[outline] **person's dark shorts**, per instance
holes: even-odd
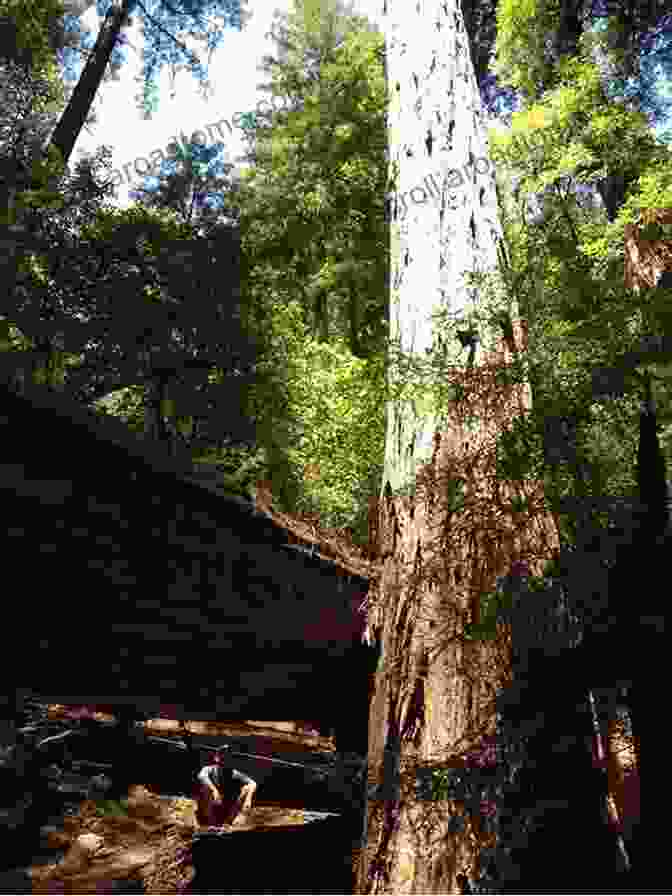
[[[208,787],[199,783],[194,789],[194,798],[197,804],[196,817],[199,825],[207,827],[215,827],[227,824],[232,824],[240,811],[242,803],[242,785],[237,796],[232,798],[224,796],[220,803],[215,802]]]

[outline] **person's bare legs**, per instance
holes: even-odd
[[[227,826],[233,826],[244,818],[243,806],[245,798],[241,795],[235,802],[230,803],[228,807],[228,811],[222,813],[222,823]]]

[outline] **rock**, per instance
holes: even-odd
[[[91,860],[93,856],[101,847],[103,843],[103,838],[96,834],[89,833],[78,836],[74,841],[59,867],[61,870],[74,871],[83,870]]]
[[[70,867],[61,862],[42,882],[43,886],[38,892],[62,892],[82,894],[124,892],[144,892],[142,881],[138,879],[142,868],[153,860],[153,852],[150,848],[132,847],[121,851],[117,848],[100,849],[83,864]]]
[[[159,826],[168,820],[170,809],[161,799],[145,790],[135,790],[131,796],[130,792],[127,801],[127,808],[129,816],[154,822]]]
[[[55,849],[68,848],[72,841],[72,837],[54,825],[45,825],[40,830],[41,836],[45,839],[48,846]]]

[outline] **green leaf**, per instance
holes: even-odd
[[[494,640],[497,636],[496,621],[489,621],[476,624],[465,624],[464,635],[467,640]]]

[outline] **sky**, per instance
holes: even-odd
[[[242,32],[226,29],[222,45],[213,53],[208,69],[213,89],[209,100],[202,97],[198,81],[188,72],[178,73],[173,87],[167,67],[159,75],[159,104],[151,120],[144,120],[135,100],[140,84],[142,38],[137,23],[125,31],[128,39],[127,61],[120,71],[119,80],[102,83],[94,104],[99,120],[89,131],[83,130],[75,146],[74,160],[80,156],[81,151],[94,152],[101,143],[112,149],[112,168],[120,174],[114,180],[119,180],[117,205],[122,207],[131,204],[127,191],[141,185],[143,179],[135,176],[135,163],[142,172],[148,168],[150,155],[165,150],[175,137],[189,139],[194,131],[201,130],[206,134],[207,146],[219,139],[226,144],[225,162],[235,163],[245,148],[241,130],[233,125],[234,114],[254,111],[258,101],[267,96],[256,88],[266,77],[257,70],[265,53],[274,53],[275,45],[268,35],[275,10],[287,11],[292,0],[250,0],[247,8],[252,15]],[[382,0],[355,0],[354,9],[374,21],[381,21]],[[82,17],[82,21],[97,35],[101,21],[93,5]],[[195,41],[189,46],[203,58],[203,50]],[[221,130],[218,135],[217,121]]]
[[[259,101],[268,95],[256,87],[267,78],[257,70],[265,54],[274,54],[275,43],[268,36],[276,9],[285,12],[292,6],[291,0],[250,0],[247,8],[252,16],[241,32],[226,28],[222,44],[213,54],[208,67],[208,75],[213,88],[211,98],[204,100],[199,82],[188,72],[179,72],[172,86],[168,67],[159,74],[159,105],[149,121],[143,119],[134,98],[139,90],[138,77],[141,71],[142,38],[138,23],[127,29],[126,64],[122,67],[118,81],[108,81],[100,86],[94,105],[99,121],[88,130],[83,130],[75,146],[73,161],[80,157],[82,151],[92,153],[101,145],[107,145],[112,151],[112,167],[123,180],[118,189],[116,205],[123,207],[132,203],[127,190],[137,188],[143,181],[134,172],[136,160],[141,171],[147,169],[143,159],[148,159],[153,151],[164,150],[174,137],[183,134],[188,139],[196,129],[205,131],[208,146],[218,138],[227,145],[223,161],[235,163],[246,147],[240,129],[233,126],[234,114],[253,111]],[[375,20],[382,0],[356,0],[355,10]],[[94,4],[81,18],[96,37],[102,20],[96,13]],[[187,45],[206,61],[202,46],[186,40]],[[217,121],[225,138],[218,137]],[[223,122],[223,118],[232,124],[233,131]]]
[[[134,98],[139,89],[142,41],[139,26],[134,24],[126,32],[130,45],[126,50],[127,63],[121,68],[119,81],[109,81],[101,85],[94,105],[99,121],[89,130],[83,130],[75,146],[73,162],[82,151],[93,152],[103,143],[112,150],[112,166],[125,179],[118,188],[119,206],[129,205],[128,189],[135,189],[143,181],[135,176],[134,167],[137,159],[139,170],[146,170],[142,159],[159,149],[164,151],[173,138],[183,133],[188,140],[195,130],[205,131],[208,145],[219,139],[227,145],[224,161],[233,163],[244,150],[241,131],[235,127],[232,133],[224,123],[220,125],[225,138],[220,138],[215,123],[227,119],[230,123],[235,114],[253,111],[258,100],[266,96],[256,88],[266,78],[257,68],[264,54],[274,52],[274,43],[265,36],[272,24],[274,8],[287,10],[290,0],[251,0],[252,17],[242,32],[226,29],[223,43],[213,54],[207,70],[214,90],[207,102],[200,94],[200,83],[188,72],[179,72],[172,88],[168,67],[161,71],[159,78],[159,105],[149,121],[144,120]],[[81,20],[97,35],[100,21],[93,6]],[[207,62],[202,47],[193,41],[189,47]],[[135,181],[129,186],[124,171],[124,165]],[[213,125],[208,136],[207,125]]]

